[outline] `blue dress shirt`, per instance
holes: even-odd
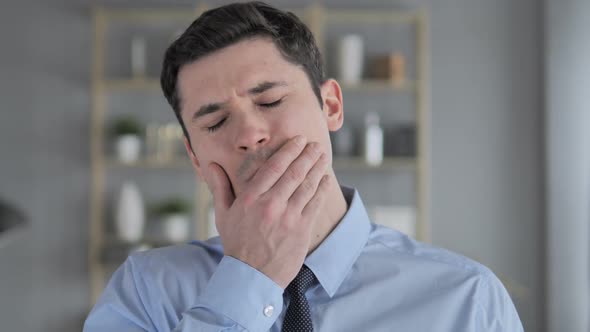
[[[371,223],[358,193],[354,189],[342,188],[349,205],[347,213],[328,237],[304,260],[318,280],[306,293],[310,305],[314,331],[358,332],[371,331],[501,331],[514,332],[523,331],[517,312],[503,285],[489,269],[462,256],[417,242],[399,232]],[[280,331],[289,300],[283,289],[261,272],[238,260],[225,255],[218,236],[207,241],[155,249],[131,255],[113,275],[102,295],[85,322],[84,332],[104,331]]]

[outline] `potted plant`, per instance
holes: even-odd
[[[190,233],[190,221],[191,205],[184,199],[178,197],[174,197],[165,200],[156,205],[152,210],[152,213],[158,224],[155,231],[158,233],[158,237],[163,241],[176,243],[188,240]]]
[[[143,131],[142,127],[135,117],[127,115],[129,116],[121,116],[114,121],[111,129],[111,133],[115,142],[115,149],[117,157],[121,162],[130,163],[137,161],[139,158],[141,150],[141,138]]]

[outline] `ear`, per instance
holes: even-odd
[[[340,87],[336,80],[332,79],[329,79],[323,83],[321,87],[321,93],[324,105],[323,106],[323,111],[326,117],[328,128],[331,131],[336,131],[341,128],[343,121],[343,105],[342,92]]]
[[[200,164],[194,152],[189,143],[189,142],[185,135],[183,138],[185,148],[188,155],[194,168],[199,180],[204,180],[203,176],[202,175],[202,170],[200,166]]]

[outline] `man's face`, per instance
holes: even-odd
[[[308,79],[303,69],[285,60],[270,39],[254,37],[224,48],[183,67],[179,72],[178,83],[181,99],[181,115],[189,134],[194,153],[191,159],[200,177],[208,178],[208,166],[212,161],[218,164],[226,171],[236,195],[241,192],[263,162],[289,139],[299,135],[307,137],[308,142],[319,142],[323,152],[332,157],[328,130],[337,130],[342,122],[341,110],[334,117],[334,107],[321,107]],[[322,96],[333,101],[331,89],[338,85],[332,81],[330,87],[322,86]],[[341,98],[339,88],[337,94],[341,104]]]

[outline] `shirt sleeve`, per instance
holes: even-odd
[[[144,294],[144,286],[139,277],[138,269],[132,255],[130,256],[114,273],[98,301],[90,313],[85,322],[83,332],[114,331],[123,331],[127,332],[146,331],[156,331],[147,309],[143,298]]]
[[[495,332],[525,332],[515,307],[508,293],[500,280],[494,274],[490,272],[488,278],[484,279],[483,286],[483,290],[481,298],[479,318],[478,331]]]
[[[184,313],[181,322],[175,331],[193,331],[196,325],[205,320],[209,321],[219,317],[234,323],[237,331],[266,331],[270,329],[282,311],[283,301],[283,289],[271,279],[259,271],[240,261],[230,256],[225,256],[221,261],[204,290],[193,307]]]
[[[283,289],[261,272],[234,258],[225,255],[193,305],[181,314],[181,319],[175,327],[163,322],[152,321],[152,317],[159,316],[152,313],[149,299],[158,297],[148,296],[150,285],[146,284],[131,256],[114,274],[98,302],[89,315],[84,326],[84,332],[111,331],[127,331],[131,332],[142,331],[174,331],[178,332],[195,331],[211,332],[222,331],[265,331],[270,329],[282,311],[283,299]]]

